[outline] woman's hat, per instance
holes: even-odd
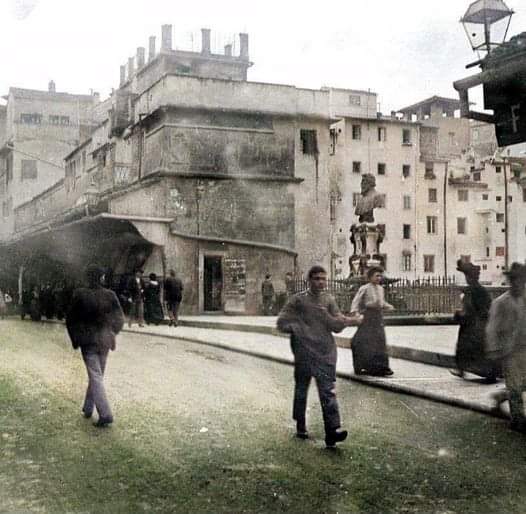
[[[467,276],[474,276],[478,277],[480,274],[480,266],[474,265],[472,263],[463,261],[464,260],[460,259],[457,262],[457,266],[456,270],[461,272]]]

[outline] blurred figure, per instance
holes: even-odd
[[[149,282],[145,287],[145,320],[147,324],[154,323],[152,324],[159,325],[164,319],[164,315],[160,298],[161,288],[160,284],[155,273],[151,273],[149,276]]]
[[[40,295],[40,289],[35,285],[32,289],[31,294],[29,312],[32,321],[40,321],[42,316],[41,312]]]
[[[458,260],[456,269],[464,274],[468,286],[463,290],[462,309],[455,313],[455,320],[459,322],[459,330],[456,351],[456,359],[457,369],[449,371],[456,376],[463,378],[466,371],[486,378],[486,383],[491,384],[496,382],[498,376],[502,373],[498,362],[487,359],[485,355],[485,334],[491,303],[491,298],[485,288],[479,283],[480,267]]]
[[[171,269],[169,272],[170,276],[165,279],[164,286],[164,298],[167,308],[169,319],[170,319],[169,326],[173,326],[177,327],[178,323],[178,314],[184,289],[182,281],[176,275],[175,270]]]
[[[128,322],[129,327],[132,327],[133,320],[137,321],[139,327],[144,327],[144,291],[145,285],[142,276],[144,270],[138,269],[133,277],[130,278],[128,285],[128,289],[131,300],[131,307]]]
[[[32,296],[32,292],[30,288],[22,289],[22,293],[20,301],[20,311],[21,319],[24,320],[26,315],[30,315],[31,302]]]
[[[394,372],[390,369],[386,343],[386,338],[383,317],[383,310],[394,310],[393,306],[385,301],[383,288],[380,284],[383,277],[383,268],[374,266],[367,271],[368,284],[361,286],[353,299],[351,306],[351,314],[358,314],[363,315],[363,320],[352,339],[351,347],[353,358],[353,365],[355,373],[361,375],[384,376],[391,376]]]
[[[0,288],[0,319],[4,319],[7,313],[7,306],[5,301],[5,297],[3,292]]]
[[[273,284],[271,280],[271,275],[267,273],[261,287],[263,306],[263,314],[266,316],[272,315],[271,311],[275,293]]]
[[[526,388],[526,296],[525,292],[526,276],[526,266],[513,262],[508,272],[504,272],[510,284],[510,289],[493,301],[489,314],[489,319],[486,331],[486,344],[487,354],[490,359],[497,361],[502,359],[505,381],[508,394],[497,396],[497,408],[502,401],[509,398],[511,422],[511,428],[526,434],[526,420],[522,395]]]
[[[292,296],[295,292],[295,281],[292,273],[291,272],[287,272],[285,278],[285,284],[287,297],[288,297]]]
[[[66,320],[67,329],[74,349],[80,348],[87,371],[88,377],[88,385],[82,410],[83,414],[86,418],[91,418],[95,407],[99,416],[98,420],[94,425],[98,427],[105,427],[112,423],[114,419],[106,394],[103,380],[109,351],[116,348],[115,336],[121,331],[124,323],[124,316],[118,300],[114,292],[101,286],[104,275],[103,271],[94,265],[89,265],[86,271],[88,287],[75,290],[72,301]]]

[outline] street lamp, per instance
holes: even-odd
[[[508,8],[503,0],[478,0],[471,3],[463,17],[460,19],[472,48],[476,52],[484,51],[488,54],[496,47],[504,43],[510,23],[514,11]],[[469,67],[478,64],[478,62],[466,66]]]

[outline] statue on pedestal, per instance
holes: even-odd
[[[358,223],[353,224],[350,228],[351,235],[350,240],[353,247],[353,255],[349,258],[350,272],[350,276],[363,276],[371,265],[377,265],[381,264],[380,247],[385,235],[382,226],[374,224],[374,209],[383,206],[383,200],[382,195],[376,192],[376,178],[371,174],[363,174],[361,184],[361,196],[357,201],[355,209],[355,213],[358,217]]]

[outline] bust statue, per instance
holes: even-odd
[[[375,177],[371,174],[363,174],[361,182],[361,196],[357,201],[355,213],[359,218],[359,223],[374,223],[374,209],[382,206],[382,196],[375,191],[376,182]]]

